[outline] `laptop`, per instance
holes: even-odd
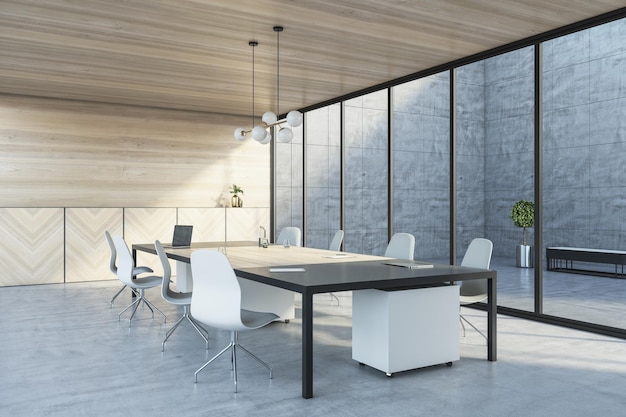
[[[396,266],[413,269],[433,268],[433,264],[423,262],[406,260],[392,260],[383,262],[386,265]]]
[[[189,248],[191,245],[193,226],[191,225],[174,225],[174,231],[171,245],[163,245],[164,248]]]

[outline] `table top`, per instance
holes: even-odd
[[[302,247],[284,247],[280,245],[271,245],[267,248],[259,247],[256,242],[228,242],[225,247],[223,242],[193,243],[190,248],[169,248],[165,249],[169,258],[184,262],[190,262],[191,252],[203,249],[218,249],[224,252],[239,276],[245,278],[301,293],[320,293],[364,289],[368,288],[389,289],[415,288],[422,286],[430,286],[448,282],[487,278],[496,279],[496,271],[441,264],[434,264],[432,268],[413,269],[384,264],[392,258]],[[270,272],[269,267],[285,267],[304,268],[303,272]],[[153,244],[135,244],[132,249],[156,254]]]

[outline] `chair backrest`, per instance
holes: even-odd
[[[162,266],[163,272],[163,278],[161,286],[161,294],[164,300],[169,301],[172,299],[172,294],[173,292],[170,288],[171,272],[171,268],[169,260],[166,254],[160,241],[156,239],[155,244],[155,249],[160,260]]]
[[[301,246],[301,232],[300,228],[296,227],[284,227],[279,234],[279,235],[275,242],[277,244],[284,244],[285,240],[289,240],[291,246]]]
[[[128,286],[134,287],[132,282],[134,263],[129,249],[126,243],[122,237],[117,235],[112,238],[117,255],[117,272],[116,272],[118,279]]]
[[[413,235],[408,233],[395,233],[389,242],[384,256],[394,258],[404,259],[413,261],[414,257],[415,239]]]
[[[204,249],[194,251],[191,256],[191,267],[194,284],[191,301],[191,314],[194,318],[211,327],[235,331],[246,329],[241,320],[241,290],[238,280],[230,263],[224,254],[215,250]]]
[[[110,263],[110,269],[112,273],[117,275],[117,265],[116,267],[117,254],[115,246],[111,236],[109,232],[105,230],[105,236],[111,252]]]
[[[344,237],[344,231],[340,229],[338,230],[337,230],[330,244],[329,249],[329,250],[334,251],[340,251],[342,242]]]
[[[483,238],[475,238],[470,242],[460,266],[463,266],[484,269],[489,269],[492,255],[493,244],[490,240]],[[468,296],[487,295],[488,279],[481,280],[461,281],[460,296]]]

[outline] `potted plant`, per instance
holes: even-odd
[[[235,184],[234,183],[230,189],[230,193],[234,195],[231,198],[231,206],[234,207],[242,207],[243,203],[243,202],[239,194],[243,195],[245,193],[244,192],[240,187]]]
[[[534,207],[534,203],[522,199],[518,201],[513,205],[510,216],[515,226],[523,228],[523,236],[522,245],[517,245],[516,252],[516,263],[518,267],[533,267],[533,260],[532,247],[526,243],[526,228],[534,227],[535,218]]]

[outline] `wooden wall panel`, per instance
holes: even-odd
[[[178,211],[178,224],[188,224],[194,226],[192,237],[192,241],[196,242],[207,241],[219,241],[224,239],[225,225],[225,219],[224,208],[180,208]]]
[[[0,208],[0,285],[17,285],[55,283],[61,283],[64,279],[64,210],[60,208]]]
[[[0,285],[13,285],[114,278],[108,271],[109,250],[104,241],[104,229],[124,235],[128,244],[158,240],[169,242],[177,219],[198,225],[194,235],[197,239],[214,240],[223,238],[224,218],[223,207],[230,199],[229,188],[234,182],[244,188],[247,205],[270,208],[270,148],[254,141],[236,142],[232,137],[235,127],[248,125],[251,119],[217,114],[7,95],[0,94],[0,211],[0,236],[3,240],[3,249],[0,255]],[[115,212],[125,206],[123,225],[111,218],[108,208]],[[158,271],[162,270],[155,256],[139,260]],[[68,208],[67,224],[63,218],[64,208]]]
[[[251,119],[217,114],[148,108],[119,105],[4,95],[0,95],[0,189],[0,207],[220,207],[230,196],[228,189],[234,182],[245,189],[247,206],[269,207],[270,185],[269,146],[263,146],[252,140],[237,142],[232,138],[235,127],[249,125]]]
[[[129,248],[135,243],[144,243],[153,242],[157,239],[164,243],[171,243],[177,212],[176,208],[126,208],[124,211],[125,218],[124,223],[124,237]],[[137,265],[147,265],[153,269],[157,275],[162,274],[162,268],[157,256],[144,253],[138,253]]]
[[[227,232],[227,237],[229,241],[246,240],[257,241],[259,236],[259,226],[264,226],[269,236],[269,227],[270,213],[269,208],[229,208],[226,210]]]
[[[73,282],[116,279],[109,269],[110,250],[104,234],[107,230],[113,235],[123,235],[123,208],[67,208],[65,216],[65,255],[66,265],[65,282]]]

